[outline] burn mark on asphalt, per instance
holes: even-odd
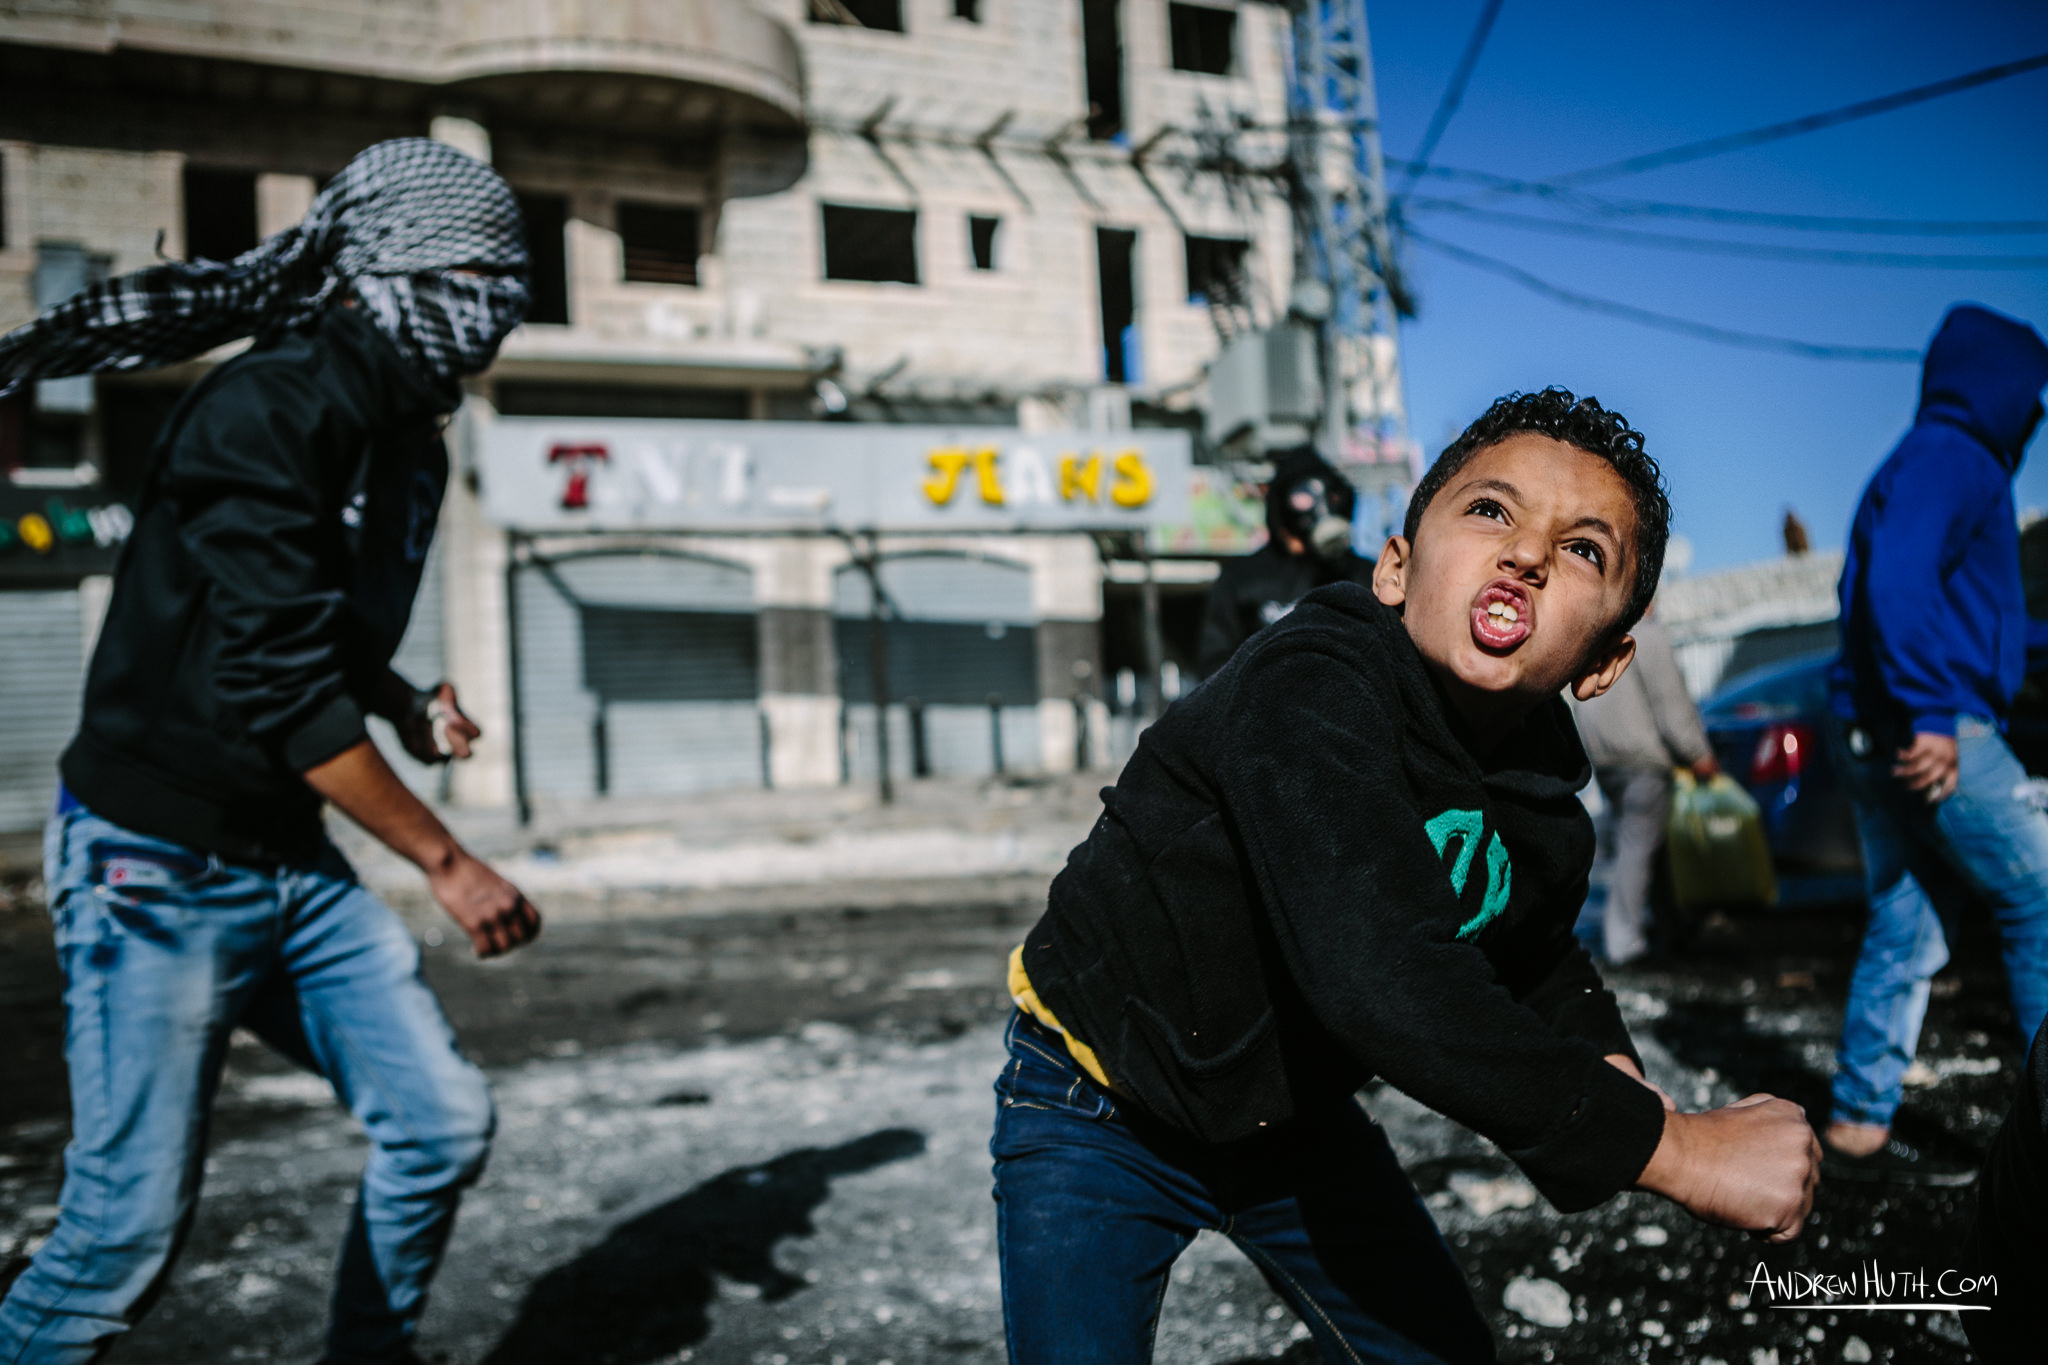
[[[701,1091],[682,1089],[664,1095],[655,1102],[662,1106],[691,1106],[707,1104],[712,1100],[710,1095]]]

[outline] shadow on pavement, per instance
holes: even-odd
[[[765,1163],[733,1168],[613,1230],[601,1243],[536,1281],[514,1321],[487,1359],[486,1365],[534,1365],[571,1360],[624,1365],[661,1359],[707,1336],[707,1307],[716,1294],[715,1275],[756,1285],[767,1300],[782,1299],[807,1283],[777,1267],[772,1254],[778,1240],[813,1234],[812,1213],[829,1196],[831,1180],[920,1155],[927,1148],[924,1135],[912,1129],[887,1128],[830,1148],[800,1148]]]

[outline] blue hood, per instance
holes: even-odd
[[[2002,721],[2030,667],[2048,667],[2048,622],[2029,621],[2021,577],[2012,481],[2027,443],[2042,416],[2041,391],[2048,382],[2048,344],[2028,325],[1976,305],[1952,308],[1931,343],[1924,363],[1921,405],[1915,424],[1872,477],[1852,523],[1840,588],[1843,651],[1830,677],[1834,709],[1893,732],[1954,734],[1958,716]]]
[[[1918,420],[1943,422],[1963,429],[2000,457],[2009,472],[2017,470],[2024,448],[2042,416],[2041,394],[2048,381],[2048,344],[2027,324],[1985,308],[1966,304],[1951,309],[1930,345],[1924,363]]]

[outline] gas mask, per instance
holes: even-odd
[[[1322,477],[1310,477],[1295,486],[1287,495],[1282,513],[1282,522],[1286,530],[1305,545],[1313,556],[1324,561],[1334,561],[1342,557],[1351,545],[1351,527],[1348,519],[1338,514],[1331,506],[1328,486]]]

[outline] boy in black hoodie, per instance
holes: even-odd
[[[1588,767],[1560,691],[1590,699],[1619,679],[1661,569],[1669,506],[1639,433],[1597,403],[1554,389],[1502,399],[1450,446],[1414,493],[1402,535],[1388,540],[1370,591],[1349,583],[1317,590],[1149,729],[1010,967],[1014,1015],[993,1143],[1007,1340],[1019,1363],[1147,1361],[1170,1263],[1202,1227],[1224,1232],[1252,1257],[1332,1361],[1492,1361],[1492,1343],[1455,1262],[1355,1091],[1374,1074],[1496,1142],[1561,1211],[1586,1209],[1631,1186],[1663,1193],[1705,1219],[1789,1241],[1810,1209],[1819,1149],[1798,1107],[1760,1095],[1708,1114],[1682,1115],[1645,1079],[1616,1006],[1569,931],[1585,892],[1594,836],[1577,796]]]

